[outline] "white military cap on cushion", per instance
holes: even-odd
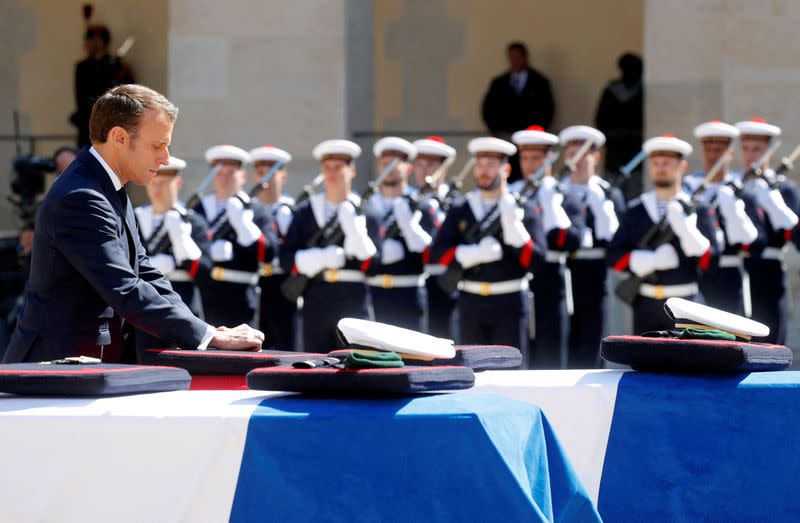
[[[473,155],[484,153],[490,153],[499,154],[507,156],[513,156],[516,152],[516,146],[513,144],[504,140],[494,137],[479,137],[471,140],[468,144],[468,151]]]
[[[280,162],[284,164],[284,165],[289,163],[292,158],[291,154],[286,151],[269,144],[252,149],[249,153],[254,163],[257,161]]]
[[[356,160],[361,154],[361,148],[355,143],[348,140],[341,139],[325,140],[318,145],[312,150],[312,155],[316,160],[320,161],[325,157],[331,155],[344,155]]]
[[[428,335],[420,332],[387,324],[354,318],[342,318],[337,325],[338,329],[344,339],[348,344],[414,356],[424,359],[444,358],[449,359],[455,356],[454,341]]]
[[[735,126],[718,120],[714,120],[700,124],[694,129],[693,133],[696,138],[701,139],[709,137],[718,137],[732,139],[737,138],[740,134],[739,130]]]
[[[643,145],[643,150],[648,156],[656,152],[671,152],[676,153],[684,157],[688,157],[692,153],[693,149],[689,143],[677,138],[673,135],[664,135],[648,139]]]
[[[208,163],[223,160],[233,160],[242,162],[244,164],[251,162],[251,158],[247,151],[232,145],[219,145],[209,148],[205,153],[205,158]]]
[[[428,137],[414,141],[413,144],[417,151],[417,154],[422,154],[447,158],[453,158],[456,154],[456,149],[446,143],[441,137],[435,136],[428,136]]]
[[[397,137],[383,137],[374,144],[373,149],[374,156],[378,158],[385,152],[396,152],[404,154],[408,160],[412,160],[416,157],[417,151],[414,145],[410,142],[404,139]]]
[[[551,146],[559,143],[559,137],[553,134],[545,132],[543,126],[533,125],[525,129],[515,132],[512,136],[512,141],[519,146],[522,145],[544,145]]]
[[[716,329],[728,332],[740,338],[749,339],[753,337],[763,337],[768,335],[770,331],[768,326],[745,317],[680,298],[669,298],[665,303],[665,310],[675,322],[677,328],[687,328]]]
[[[781,129],[774,125],[767,123],[763,118],[753,118],[749,120],[738,122],[735,125],[739,130],[742,135],[754,135],[776,137],[781,135]]]
[[[169,162],[167,165],[163,165],[159,167],[159,171],[180,171],[186,168],[187,164],[184,160],[178,158],[173,156],[169,156]]]
[[[600,131],[587,125],[578,125],[565,128],[559,133],[559,137],[561,145],[565,145],[571,141],[586,141],[591,139],[598,148],[603,146],[606,141],[606,136]]]

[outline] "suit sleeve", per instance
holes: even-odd
[[[635,233],[632,221],[630,215],[625,215],[620,220],[620,226],[607,246],[607,264],[613,269],[619,272],[629,272],[629,264],[631,252],[638,248],[638,243],[640,239],[635,237]]]
[[[457,263],[455,260],[455,253],[456,249],[464,240],[458,226],[463,207],[452,208],[443,222],[430,247],[430,263],[432,263],[448,266],[453,263]]]
[[[500,131],[502,126],[501,117],[499,113],[499,106],[500,100],[498,99],[500,95],[498,91],[500,81],[496,77],[491,83],[489,88],[483,100],[482,107],[482,114],[484,122],[488,129],[493,133]]]
[[[207,223],[203,217],[196,213],[191,213],[188,220],[192,227],[191,236],[193,240],[201,252],[201,257],[196,260],[186,260],[182,263],[180,268],[187,271],[192,279],[196,281],[207,281],[210,277],[210,273],[213,267],[213,263],[209,257],[211,242],[209,238]]]
[[[571,224],[567,229],[552,229],[546,235],[546,239],[547,245],[550,250],[573,252],[579,249],[587,226],[585,216],[582,209],[582,205],[577,198],[569,194],[565,194],[562,207],[570,220]]]
[[[186,305],[174,303],[163,294],[174,295],[174,299],[181,300],[172,290],[165,278],[149,264],[141,244],[137,241],[137,255],[141,264],[141,277],[131,268],[125,249],[126,236],[118,234],[119,218],[107,200],[95,192],[86,190],[69,193],[55,210],[53,218],[56,245],[65,257],[111,307],[136,327],[165,341],[183,347],[195,347],[200,346],[207,331],[207,324],[190,313]]]
[[[525,270],[529,270],[532,262],[535,257],[543,257],[546,253],[546,241],[542,225],[538,215],[535,211],[534,206],[530,203],[523,206],[524,213],[523,222],[524,227],[528,231],[530,238],[527,243],[518,248],[503,244],[504,253],[519,262],[520,266]]]

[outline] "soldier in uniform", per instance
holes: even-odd
[[[680,202],[688,203],[690,197],[681,190],[681,179],[688,165],[686,159],[692,152],[691,144],[670,135],[652,138],[645,142],[643,149],[648,156],[649,172],[655,189],[644,193],[637,199],[631,201],[608,248],[607,262],[616,270],[648,279],[638,288],[638,295],[632,305],[634,334],[640,334],[649,331],[669,329],[675,327],[664,313],[663,304],[668,297],[680,297],[695,301],[702,301],[698,286],[699,272],[707,269],[719,251],[717,243],[717,226],[709,207],[700,202],[688,215]],[[640,245],[642,240],[652,228],[664,219],[675,236],[669,242],[659,245]]]
[[[208,222],[212,240],[209,250],[209,256],[214,264],[209,281],[201,287],[206,317],[213,323],[232,325],[247,324],[254,325],[257,320],[255,316],[258,303],[257,288],[259,264],[273,260],[277,250],[277,240],[267,214],[261,205],[251,199],[242,189],[247,180],[248,174],[245,166],[252,161],[247,151],[231,145],[220,145],[209,148],[205,154],[206,161],[212,166],[221,165],[213,180],[214,192],[203,197],[195,209]]]
[[[365,212],[380,223],[381,245],[380,256],[372,266],[371,275],[368,279],[375,320],[419,331],[424,329],[427,304],[425,292],[422,255],[431,243],[431,236],[420,225],[423,213],[413,205],[408,186],[408,177],[412,168],[409,162],[415,159],[417,149],[409,142],[399,137],[385,137],[375,143],[373,152],[378,161],[378,169],[381,173],[394,159],[399,161],[381,184],[378,192],[371,197]]]
[[[585,221],[579,246],[573,250],[562,251],[561,256],[567,255],[567,263],[572,279],[574,309],[570,321],[568,337],[568,366],[572,368],[597,368],[599,346],[605,327],[607,266],[605,261],[607,243],[611,240],[619,225],[619,220],[625,209],[623,194],[595,173],[600,159],[600,149],[605,143],[605,136],[599,130],[583,125],[566,127],[559,135],[560,142],[565,151],[565,160],[571,160],[588,139],[594,144],[575,166],[569,177],[561,185],[566,194],[565,199],[573,199]]]
[[[281,291],[281,286],[287,277],[280,265],[278,253],[274,258],[261,264],[259,272],[260,303],[259,310],[259,327],[271,334],[268,339],[269,347],[282,350],[295,350],[295,326],[296,302],[287,300]],[[265,175],[272,169],[276,162],[281,162],[283,166],[275,172],[267,187],[259,192],[256,198],[269,216],[280,247],[284,242],[292,217],[294,199],[282,192],[288,176],[286,167],[292,158],[288,152],[272,145],[265,145],[249,151],[254,165],[253,173],[255,183],[260,183]]]
[[[516,151],[514,144],[492,137],[472,139],[468,145],[469,152],[477,158],[473,172],[477,188],[452,206],[431,247],[431,259],[445,266],[457,264],[465,270],[458,301],[460,343],[475,344],[500,344],[518,347],[527,356],[527,334],[529,307],[528,298],[528,272],[535,254],[543,255],[545,242],[541,227],[529,204],[521,208],[506,186],[510,170],[509,159]],[[501,230],[498,235],[471,235],[477,222],[489,225],[500,220]]]
[[[534,328],[530,329],[530,346],[533,357],[528,363],[530,368],[545,369],[560,368],[560,353],[562,348],[566,314],[564,301],[565,283],[564,279],[565,257],[560,254],[565,249],[577,249],[582,238],[583,222],[577,202],[569,201],[564,204],[564,194],[553,190],[555,186],[551,168],[547,167],[544,173],[546,179],[536,198],[531,201],[532,211],[540,215],[548,250],[546,256],[535,257],[532,262],[533,277],[529,286],[533,294],[533,318]],[[512,141],[518,146],[520,164],[524,178],[529,177],[543,165],[548,155],[559,142],[559,137],[545,131],[541,126],[533,125],[512,135]],[[524,184],[525,178],[512,184],[512,189],[517,193]]]
[[[786,246],[792,238],[792,232],[798,223],[798,215],[791,209],[798,209],[800,198],[796,185],[785,178],[775,179],[775,173],[769,167],[769,157],[761,167],[765,174],[745,183],[745,193],[751,195],[759,205],[760,228],[763,232],[764,249],[753,249],[745,263],[751,282],[753,306],[753,319],[770,326],[770,335],[763,341],[771,343],[784,344],[786,339],[787,304],[786,279],[783,258]],[[745,171],[764,154],[772,141],[781,135],[781,129],[760,118],[735,123],[741,134],[740,139],[741,156]]]
[[[439,136],[429,136],[412,142],[417,151],[413,171],[417,189],[425,187],[427,179],[443,166],[443,171],[428,192],[420,195],[419,206],[423,211],[420,223],[424,230],[434,238],[445,218],[442,202],[449,192],[449,185],[442,180],[446,179],[448,166],[455,160],[456,150]],[[432,335],[447,339],[454,339],[451,325],[452,317],[456,302],[456,293],[445,293],[435,280],[443,273],[445,268],[441,265],[430,262],[430,248],[423,252],[424,269],[427,276],[425,284],[427,295],[427,332]]]
[[[356,173],[354,162],[362,153],[358,144],[345,140],[327,140],[317,145],[311,153],[320,161],[324,178],[324,192],[312,195],[308,200],[297,206],[280,253],[281,264],[284,270],[293,275],[302,274],[310,279],[304,291],[302,313],[304,350],[312,352],[328,351],[341,346],[336,333],[337,322],[344,317],[368,318],[366,275],[380,244],[377,220],[357,214],[361,199],[352,192],[352,183]],[[309,243],[328,224],[338,221],[343,237],[330,245]]]
[[[203,217],[192,211],[185,209],[178,199],[178,195],[183,184],[183,179],[180,173],[186,166],[186,161],[170,156],[168,164],[160,167],[157,175],[146,187],[147,195],[150,203],[136,208],[135,212],[143,244],[148,254],[151,264],[165,275],[183,301],[197,317],[203,317],[202,301],[195,280],[207,281],[211,268],[211,262],[207,255],[210,246],[207,225]]]
[[[702,198],[703,203],[711,207],[720,225],[717,241],[722,247],[718,263],[704,272],[699,282],[700,290],[706,302],[710,306],[735,313],[750,315],[750,290],[749,276],[744,270],[744,258],[751,249],[760,250],[754,243],[758,241],[759,235],[757,228],[748,214],[756,215],[757,207],[751,195],[745,194],[744,200],[737,198],[730,185],[734,179],[730,169],[731,160],[727,159],[718,173],[707,186]],[[735,126],[719,121],[711,121],[698,125],[694,130],[694,136],[701,141],[704,170],[684,177],[684,183],[690,193],[698,188],[706,176],[740,134]],[[747,298],[747,307],[742,300]]]

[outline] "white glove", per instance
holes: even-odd
[[[421,212],[418,210],[412,213],[408,201],[404,198],[398,198],[393,201],[393,213],[399,228],[403,235],[407,247],[410,252],[417,253],[421,253],[431,243],[432,237],[420,226]]]
[[[679,264],[679,259],[677,253],[671,244],[665,244],[660,246],[655,250],[636,250],[632,251],[629,263],[629,267],[632,272],[639,277],[643,277],[656,271],[663,271],[678,268]]]
[[[405,254],[403,246],[399,241],[390,238],[382,241],[381,254],[381,262],[385,265],[389,265],[398,262],[404,258]]]
[[[191,238],[192,227],[191,223],[185,222],[180,214],[175,210],[169,210],[164,217],[166,227],[170,240],[175,261],[179,265],[188,260],[194,261],[200,258],[202,253],[195,241]]]
[[[770,189],[767,182],[760,178],[753,181],[752,187],[758,203],[765,211],[773,227],[778,230],[791,230],[798,222],[798,217],[786,204],[778,189]]]
[[[503,254],[501,244],[492,236],[483,238],[478,244],[464,244],[460,245],[456,248],[455,257],[462,267],[467,269],[480,264],[489,263],[502,259]]]
[[[230,261],[233,257],[233,247],[230,241],[224,240],[216,240],[211,245],[209,253],[210,257],[213,262],[225,262]]]
[[[176,266],[175,261],[171,255],[167,254],[158,254],[148,257],[151,265],[165,275],[175,270]]]
[[[710,242],[697,228],[697,214],[693,213],[689,216],[686,215],[681,204],[677,200],[672,200],[667,205],[666,215],[669,223],[673,231],[680,241],[680,245],[685,255],[689,257],[698,257],[703,255],[710,247]]]
[[[610,241],[616,232],[619,226],[619,222],[614,207],[613,201],[606,199],[604,191],[598,184],[589,182],[589,191],[587,197],[587,204],[591,211],[594,217],[594,234],[597,239],[606,241]]]
[[[361,261],[363,261],[373,256],[377,253],[377,249],[368,234],[366,224],[366,218],[362,215],[358,215],[353,205],[348,201],[344,201],[338,207],[337,214],[339,222],[345,235],[344,246],[344,251],[347,256],[354,257]]]
[[[251,245],[261,237],[262,233],[258,226],[254,222],[254,212],[251,208],[245,209],[243,204],[239,198],[233,197],[227,200],[225,205],[226,209],[227,217],[237,236],[237,243],[243,247],[247,247]]]
[[[729,244],[733,245],[740,244],[750,244],[758,237],[758,231],[747,214],[746,214],[744,202],[736,197],[732,189],[727,186],[720,186],[717,191],[716,200],[720,213],[724,220],[724,226],[727,238]]]
[[[285,205],[281,205],[275,215],[275,220],[277,224],[279,232],[281,236],[286,236],[288,230],[293,218],[293,215],[291,209]]]
[[[524,214],[524,210],[518,206],[516,201],[512,195],[508,192],[504,192],[501,196],[498,203],[500,211],[500,217],[504,243],[515,248],[519,248],[526,244],[530,239],[530,235],[523,223]]]
[[[566,229],[571,225],[571,221],[562,207],[564,196],[556,190],[557,182],[552,176],[545,176],[541,182],[538,191],[538,200],[542,210],[542,220],[545,233],[555,229]]]
[[[344,251],[340,246],[333,245],[323,248],[316,247],[297,251],[295,255],[295,264],[299,272],[307,277],[312,278],[321,272],[325,269],[337,269],[342,268],[345,264],[345,256]]]

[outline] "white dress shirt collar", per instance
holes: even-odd
[[[107,163],[93,146],[88,150],[99,162],[105,170],[110,178],[114,187],[117,192],[122,188],[122,184],[118,176],[110,167]]]

